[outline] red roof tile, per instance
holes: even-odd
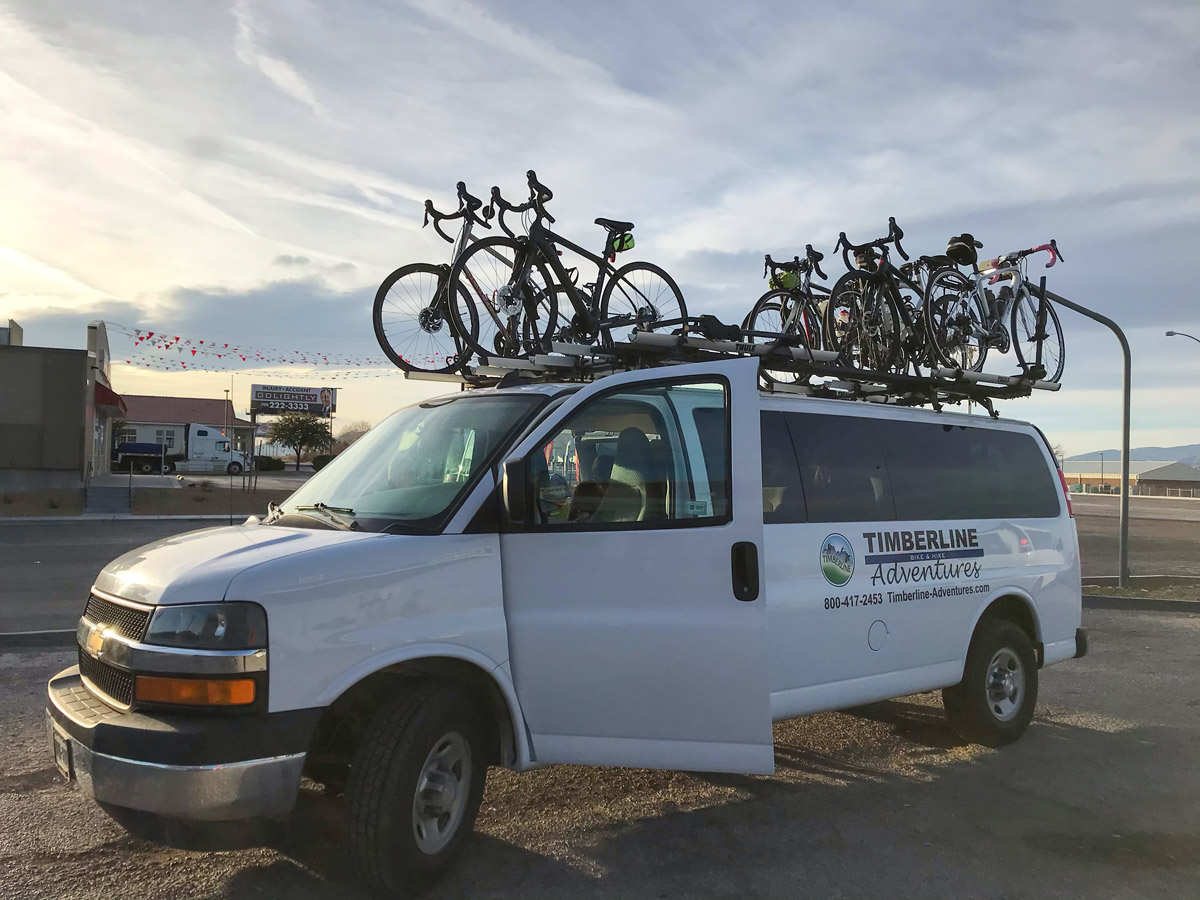
[[[127,414],[123,417],[126,422],[174,424],[194,423],[222,427],[226,421],[232,426],[250,426],[250,422],[236,417],[231,401],[219,399],[149,396],[123,394],[123,398],[127,407]]]

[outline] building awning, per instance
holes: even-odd
[[[126,415],[127,409],[124,399],[110,388],[97,381],[95,384],[94,401],[96,409],[112,415]]]

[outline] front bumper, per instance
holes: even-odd
[[[55,675],[48,684],[47,724],[50,744],[67,776],[101,804],[135,810],[174,820],[196,822],[225,822],[279,815],[288,812],[295,803],[308,744],[321,710],[306,710],[251,716],[232,717],[149,714],[116,711],[95,697],[83,683],[75,666]]]

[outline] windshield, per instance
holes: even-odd
[[[321,515],[301,508],[322,505],[345,519],[353,518],[364,530],[383,530],[400,522],[414,530],[437,530],[493,455],[506,444],[517,425],[544,398],[534,395],[493,395],[467,396],[418,404],[396,412],[341,453],[282,504],[282,512]]]

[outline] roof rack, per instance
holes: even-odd
[[[763,391],[911,406],[929,405],[937,409],[948,403],[972,402],[980,404],[995,418],[994,400],[1029,396],[1034,390],[1057,391],[1061,384],[1040,379],[1038,371],[1008,376],[944,367],[911,374],[863,370],[841,365],[838,352],[799,346],[792,339],[723,325],[722,339],[700,335],[635,331],[629,340],[606,347],[551,341],[548,353],[530,354],[526,359],[491,359],[474,366],[467,365],[461,374],[405,373],[408,379],[458,383],[468,389],[540,382],[589,382],[616,372],[662,366],[737,358],[758,357],[761,371],[793,373],[798,379],[792,384],[765,377]],[[726,335],[739,334],[740,340],[726,339]]]

